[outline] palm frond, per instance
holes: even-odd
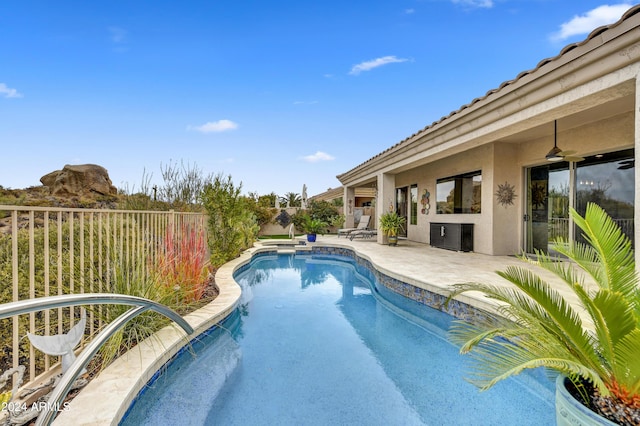
[[[519,295],[511,303],[517,311],[529,312],[543,326],[573,348],[577,352],[584,353],[587,358],[595,357],[590,340],[584,329],[581,318],[573,307],[554,289],[546,282],[529,270],[517,267],[508,267],[505,271],[497,273],[512,283],[522,292],[536,303],[532,303]]]
[[[630,241],[619,227],[603,209],[595,204],[589,203],[587,207],[584,219],[575,210],[571,209],[571,215],[575,223],[583,231],[583,235],[588,243],[587,250],[592,250],[596,257],[591,265],[579,263],[591,275],[601,288],[608,288],[614,291],[620,291],[627,294],[637,288],[638,278],[635,269],[635,260]],[[566,256],[577,262],[572,256],[571,250]],[[581,244],[572,244],[568,247],[579,247]]]
[[[617,343],[615,350],[615,356],[616,362],[613,373],[617,383],[622,385],[631,393],[636,395],[640,394],[640,330],[636,329],[629,333]]]
[[[601,387],[606,391],[605,385],[599,378],[598,372],[591,370],[582,363],[571,356],[562,345],[542,339],[528,338],[517,342],[517,344],[504,340],[497,339],[485,340],[470,353],[473,363],[468,380],[482,390],[488,389],[500,381],[506,379],[511,376],[516,375],[527,369],[532,369],[542,367],[555,370],[567,375],[578,375],[584,377],[589,377],[596,386]]]
[[[466,283],[453,286],[450,299],[466,292],[478,291],[486,297],[498,302],[496,310],[503,319],[488,319],[473,325],[456,320],[450,330],[450,339],[461,345],[463,353],[468,352],[474,362],[470,381],[484,390],[489,388],[499,381],[530,368],[544,367],[565,374],[573,380],[586,380],[598,388],[603,395],[616,394],[633,401],[640,400],[640,280],[635,269],[635,258],[629,241],[612,219],[598,206],[589,204],[584,219],[574,210],[570,211],[575,222],[583,231],[586,243],[557,241],[555,247],[557,252],[566,256],[572,262],[560,262],[543,253],[538,253],[538,261],[527,260],[552,273],[566,285],[565,289],[578,299],[570,304],[561,293],[529,269],[511,266],[497,273],[513,286],[500,286],[477,283]],[[584,282],[584,273],[588,274],[598,286],[592,286]]]
[[[497,310],[504,318],[496,318],[475,324],[456,321],[450,330],[450,339],[461,347],[462,354],[474,350],[480,355],[477,359],[489,358],[490,367],[482,366],[484,374],[493,374],[491,383],[495,383],[494,378],[502,377],[508,371],[512,373],[518,369],[518,365],[526,363],[531,360],[504,358],[501,343],[495,343],[496,339],[511,343],[506,348],[512,348],[514,343],[525,352],[542,358],[549,354],[549,347],[559,348],[555,351],[555,358],[564,358],[568,362],[595,367],[598,373],[606,373],[599,367],[600,361],[590,336],[583,328],[580,317],[571,306],[562,299],[561,295],[542,280],[526,269],[514,267],[510,267],[505,271],[498,274],[513,283],[516,288],[494,286],[480,283],[466,283],[453,286],[452,296],[468,291],[481,291],[486,297],[503,302]],[[536,342],[545,342],[541,346]],[[492,350],[497,352],[490,356]],[[476,354],[472,354],[472,358],[476,358]],[[491,350],[485,350],[489,346]]]
[[[610,338],[612,345],[616,345],[621,339],[634,330],[636,323],[632,308],[624,297],[619,293],[615,293],[601,289],[593,300],[593,305],[601,315],[608,334]]]
[[[484,340],[496,338],[501,338],[506,339],[517,338],[521,335],[520,328],[515,322],[496,316],[485,316],[482,320],[472,323],[461,320],[455,320],[452,324],[449,331],[449,339],[460,348],[460,353],[467,353]]]
[[[577,283],[585,282],[583,276],[571,265],[566,262],[562,262],[542,251],[536,249],[536,261],[521,255],[520,259],[524,260],[531,264],[538,266],[552,273],[559,278],[565,283],[571,287]],[[566,247],[566,243],[561,242],[561,240],[557,247],[554,245],[555,251],[563,254],[562,250]]]

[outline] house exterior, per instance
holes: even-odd
[[[509,255],[549,249],[549,242],[557,236],[580,238],[569,218],[570,206],[583,213],[587,202],[597,202],[619,223],[636,244],[639,235],[633,224],[640,211],[636,202],[638,191],[635,157],[640,140],[640,6],[635,6],[614,24],[594,30],[584,41],[567,46],[555,57],[541,61],[536,68],[519,75],[350,170],[337,176],[343,187],[344,210],[348,227],[354,222],[354,211],[349,209],[361,188],[374,188],[376,192],[374,203],[377,217],[391,209],[407,217],[406,239],[429,244],[450,225],[464,224],[472,230],[472,251],[491,255]],[[379,244],[385,241],[380,232],[377,237]]]

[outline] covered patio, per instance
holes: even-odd
[[[522,72],[514,79],[506,82],[348,171],[337,176],[342,184],[347,228],[353,225],[356,213],[351,208],[359,188],[375,188],[376,196],[372,204],[377,217],[392,209],[407,219],[406,236],[408,242],[422,243],[427,251],[434,230],[450,224],[469,224],[473,230],[473,253],[500,257],[549,249],[550,241],[559,235],[573,240],[578,237],[569,217],[569,209],[574,208],[583,214],[587,202],[597,202],[616,220],[636,244],[639,237],[633,223],[638,214],[635,158],[640,139],[640,113],[635,106],[639,104],[640,38],[640,6],[635,6],[614,24],[594,30],[584,41],[567,46],[555,57],[542,60],[534,69]],[[384,244],[384,236],[378,232],[377,243]]]

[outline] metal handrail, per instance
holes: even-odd
[[[50,425],[57,413],[55,407],[59,407],[82,370],[86,367],[102,345],[116,332],[132,319],[146,311],[152,310],[167,317],[177,324],[190,336],[193,332],[193,328],[179,315],[169,308],[157,302],[139,297],[119,294],[97,293],[87,293],[83,294],[76,294],[53,296],[7,303],[0,306],[0,319],[46,309],[92,304],[112,304],[136,306],[122,314],[101,331],[85,348],[68,369],[54,389],[49,398],[47,406],[54,409],[44,409],[38,417],[36,425]]]

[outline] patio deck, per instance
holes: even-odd
[[[564,283],[550,272],[513,256],[494,256],[470,252],[459,252],[431,247],[430,245],[401,239],[396,247],[378,244],[375,239],[358,239],[338,238],[333,235],[319,236],[316,245],[348,247],[372,262],[381,272],[405,282],[440,294],[447,294],[451,285],[466,282],[479,282],[501,286],[512,286],[509,282],[498,275],[496,271],[503,270],[508,266],[521,266],[532,270],[552,285],[570,301],[576,301],[575,296],[569,292]],[[479,308],[491,310],[496,304],[479,294],[471,292],[459,298],[463,302]]]

